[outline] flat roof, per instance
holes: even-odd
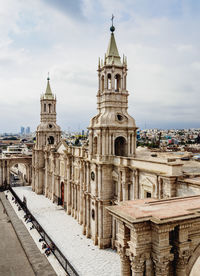
[[[169,221],[173,221],[191,218],[196,217],[200,217],[200,195],[194,196],[165,199],[161,200],[150,198],[136,200],[132,200],[121,202],[118,205],[107,207],[108,211],[113,215],[130,222],[135,223],[143,221],[147,221],[149,220],[159,224],[161,223],[165,223]]]

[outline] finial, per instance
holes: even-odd
[[[110,28],[110,31],[113,33],[115,31],[115,27],[113,25],[114,15],[112,13],[112,19],[111,17],[112,25]]]
[[[50,80],[49,73],[48,71],[48,75],[47,80],[49,81]]]
[[[99,56],[98,62],[98,66],[100,69],[100,58]]]

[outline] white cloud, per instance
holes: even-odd
[[[198,125],[198,103],[200,99],[199,92],[200,82],[199,77],[200,61],[199,54],[200,43],[197,32],[200,21],[197,17],[192,17],[191,10],[186,7],[182,15],[174,16],[168,16],[170,9],[160,16],[156,15],[147,8],[147,1],[121,1],[98,1],[82,0],[79,4],[79,9],[75,13],[72,6],[70,10],[62,10],[41,0],[32,1],[28,0],[15,1],[11,0],[1,1],[0,10],[0,29],[1,33],[0,44],[0,80],[1,86],[0,99],[1,103],[0,116],[7,119],[0,121],[0,131],[19,130],[20,124],[29,124],[33,129],[39,122],[39,102],[40,94],[45,91],[47,71],[50,72],[52,91],[57,94],[58,109],[58,122],[64,130],[69,126],[77,128],[78,124],[82,128],[87,126],[91,117],[96,113],[96,97],[98,81],[96,72],[98,56],[103,57],[106,50],[109,38],[110,16],[114,13],[116,30],[115,35],[120,54],[125,53],[128,58],[128,88],[130,92],[129,103],[129,111],[136,119],[138,125],[143,124],[147,117],[150,124],[160,126],[164,125],[169,127],[177,122],[177,128],[180,122],[185,122],[186,126]]]

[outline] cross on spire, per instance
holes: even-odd
[[[113,25],[114,15],[112,13],[112,19],[111,17],[112,25],[110,28],[110,31],[113,33],[115,31],[115,27]]]
[[[48,71],[48,75],[47,80],[50,80],[49,73]]]
[[[111,20],[112,22],[112,27],[113,25],[114,15],[112,14]]]

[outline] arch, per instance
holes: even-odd
[[[112,86],[111,75],[109,72],[107,75],[107,89],[111,89]]]
[[[196,262],[200,256],[200,244],[198,244],[198,245],[193,252],[190,257],[186,268],[186,275],[189,276]]]
[[[54,137],[53,136],[49,136],[48,139],[48,143],[50,144],[54,144]]]
[[[104,74],[101,78],[101,90],[104,91],[104,84],[105,86],[104,79]]]
[[[94,136],[93,145],[93,154],[97,154],[97,139],[99,138],[95,137]]]
[[[115,155],[118,156],[127,156],[127,143],[125,138],[121,136],[120,136],[116,138],[115,141]]]
[[[61,205],[64,206],[64,182],[61,182]]]
[[[121,88],[121,76],[118,74],[116,74],[115,77],[115,91],[118,92],[119,92],[119,91]]]
[[[5,180],[8,185],[13,185],[15,181],[14,176],[15,175],[17,179],[18,174],[15,174],[14,171],[11,173],[11,169],[13,168],[17,168],[18,170],[17,165],[19,164],[23,164],[25,168],[24,167],[24,172],[26,172],[19,175],[24,176],[20,179],[24,181],[22,182],[30,185],[32,176],[32,159],[30,156],[24,157],[18,156],[14,156],[13,159],[9,157],[9,158],[7,161],[7,166],[9,170],[9,171],[5,176]],[[0,183],[0,187],[2,184],[4,183]],[[19,186],[19,183],[18,184]]]
[[[44,104],[44,112],[46,112],[46,104]]]

